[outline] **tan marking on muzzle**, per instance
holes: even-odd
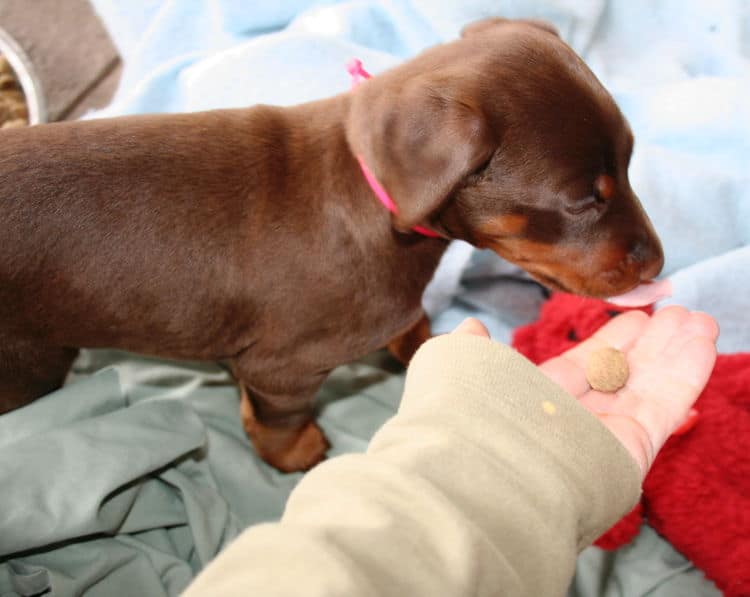
[[[541,242],[517,238],[491,240],[486,246],[507,260],[518,265],[547,286],[553,281],[567,291],[579,294],[598,296],[609,296],[625,287],[630,287],[637,282],[637,271],[627,271],[623,266],[626,251],[605,244],[585,252],[559,244]]]
[[[522,214],[504,214],[486,221],[477,227],[477,230],[480,235],[491,238],[515,236],[519,235],[525,231],[528,223],[528,217]]]

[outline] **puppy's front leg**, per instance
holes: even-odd
[[[407,365],[419,347],[425,342],[432,337],[431,325],[428,316],[423,313],[420,319],[410,328],[405,332],[390,341],[387,346],[388,351],[403,364]]]
[[[248,376],[237,363],[233,363],[233,369],[240,384],[241,397],[240,410],[243,427],[260,457],[266,462],[283,472],[307,471],[325,458],[325,454],[330,445],[322,431],[314,419],[314,398],[326,375],[322,374],[307,377],[307,382],[302,386],[296,383],[294,392],[288,393],[277,388],[273,391],[265,390],[258,384],[258,376]]]
[[[243,426],[260,457],[266,462],[283,472],[306,471],[323,460],[330,445],[322,431],[312,417],[312,409],[310,409],[310,418],[300,426],[294,425],[289,427],[282,425],[263,423],[256,414],[257,409],[245,386],[241,386],[241,398],[240,409]]]

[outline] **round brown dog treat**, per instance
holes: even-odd
[[[615,392],[623,387],[628,379],[629,373],[628,363],[624,354],[615,348],[605,347],[591,353],[588,358],[586,366],[586,377],[589,384],[594,390],[611,393]]]

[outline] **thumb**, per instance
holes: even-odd
[[[490,335],[486,327],[478,320],[474,318],[467,318],[454,329],[452,333],[469,334],[489,338]]]

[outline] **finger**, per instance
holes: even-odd
[[[629,355],[629,363],[631,372],[629,384],[631,388],[644,395],[651,393],[655,387],[668,387],[665,375],[669,376],[678,387],[686,384],[690,387],[703,389],[714,363],[716,350],[715,345],[719,330],[715,320],[706,314],[699,312],[689,312],[681,308],[669,308],[657,312],[652,318],[651,323]],[[659,368],[653,367],[658,362]]]
[[[632,352],[631,359],[643,362],[651,362],[655,359],[663,357],[668,346],[672,345],[675,334],[684,330],[690,317],[690,312],[684,307],[675,305],[666,307],[655,312],[646,328],[634,347]]]
[[[649,316],[641,311],[629,311],[612,319],[589,338],[556,358],[551,359],[540,365],[540,370],[574,396],[580,397],[590,390],[585,374],[586,363],[589,355],[594,351],[607,346],[616,348],[623,352],[627,352],[634,344],[650,321]]]
[[[695,336],[680,344],[679,350],[674,352],[672,357],[664,356],[660,361],[660,366],[658,370],[639,363],[633,372],[629,387],[646,401],[657,401],[666,405],[676,413],[675,425],[679,424],[708,381],[716,360],[716,345],[712,339],[700,336]]]
[[[715,340],[707,337],[696,337],[684,346],[680,361],[675,364],[674,374],[682,378],[687,383],[693,386],[696,394],[703,390],[713,370],[717,355]],[[697,396],[686,406],[691,406]]]
[[[697,338],[704,338],[710,342],[715,343],[718,337],[718,325],[711,317],[704,313],[698,312],[691,312],[687,320],[674,333],[664,351],[664,357],[671,360],[680,361],[684,361],[683,353],[685,345]]]
[[[689,324],[689,330],[695,333],[696,336],[703,336],[715,342],[718,338],[720,331],[719,326],[716,320],[705,312],[697,311],[693,311],[691,314],[691,320]]]
[[[586,395],[582,400],[588,408],[600,412],[627,415],[640,422],[650,435],[654,449],[658,451],[675,429],[682,423],[690,408],[695,402],[708,380],[716,359],[716,350],[714,341],[705,337],[695,336],[683,345],[678,358],[672,359],[665,357],[657,360],[658,364],[637,363],[625,388],[617,392],[617,397],[610,396],[610,402]]]
[[[589,388],[585,375],[585,371],[579,369],[577,365],[569,360],[566,356],[566,352],[561,355],[551,359],[539,365],[539,370],[568,393],[576,398],[580,398]]]
[[[584,371],[590,353],[605,347],[612,347],[626,353],[638,340],[651,323],[648,315],[641,311],[629,311],[612,319],[589,338],[563,354],[569,360]]]
[[[476,335],[489,338],[490,335],[486,327],[478,320],[474,318],[467,318],[453,330],[453,333]]]

